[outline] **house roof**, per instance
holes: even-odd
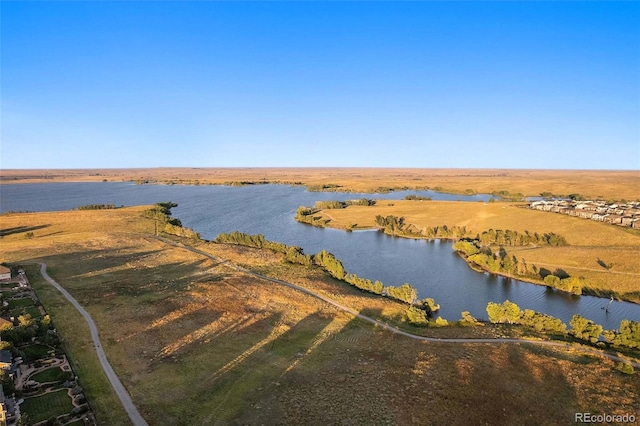
[[[11,270],[8,268],[2,265],[0,265],[0,274],[11,273]]]

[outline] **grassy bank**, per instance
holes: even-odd
[[[112,210],[0,215],[0,228],[35,227],[33,239],[19,232],[3,236],[0,252],[2,261],[24,263],[39,260],[49,264],[49,273],[87,309],[97,323],[108,358],[149,424],[341,424],[347,420],[352,424],[466,424],[471,417],[476,423],[539,424],[541,418],[550,424],[571,422],[575,411],[623,413],[633,410],[640,395],[640,376],[617,373],[614,362],[568,349],[539,348],[528,345],[505,345],[422,343],[386,332],[343,313],[308,295],[243,274],[198,254],[153,239],[154,221],[142,217],[143,207]],[[444,337],[523,335],[532,333],[519,327],[496,326],[425,329],[413,328],[404,322],[404,306],[387,299],[363,293],[316,268],[284,263],[282,255],[264,250],[229,245],[198,242],[198,248],[255,271],[313,289],[356,310],[412,330]],[[125,424],[129,423],[99,376],[85,324],[68,304],[29,270],[35,288],[58,328],[91,402],[102,424]]]

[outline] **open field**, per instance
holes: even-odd
[[[50,275],[61,284],[89,311],[97,324],[110,361],[149,424],[468,424],[470,419],[479,424],[559,424],[573,421],[573,412],[582,411],[616,414],[637,413],[640,394],[640,376],[617,373],[612,361],[566,349],[535,347],[529,344],[508,345],[425,343],[395,335],[356,319],[308,295],[236,271],[203,256],[153,239],[153,221],[141,218],[141,207],[112,210],[1,215],[0,228],[49,225],[36,231],[31,240],[18,233],[2,237],[0,260],[18,263],[46,261]],[[390,300],[364,294],[316,269],[282,263],[281,256],[271,252],[228,245],[199,243],[198,248],[259,272],[311,288],[361,312],[396,323],[402,320],[403,306]],[[72,307],[35,273],[35,268],[28,268],[29,278],[62,336],[90,403],[104,425],[130,424],[97,365],[86,325]],[[479,327],[428,329],[423,332],[438,336],[475,336],[520,335],[523,328]]]
[[[330,184],[337,185],[335,189],[359,192],[372,192],[380,188],[430,188],[445,192],[462,193],[469,189],[481,193],[489,193],[506,190],[512,193],[521,193],[527,196],[536,196],[543,192],[568,195],[575,192],[591,198],[640,200],[640,170],[619,171],[475,169],[413,169],[391,168],[152,168],[148,169],[90,169],[0,170],[0,182],[15,183],[28,182],[87,181],[149,181],[163,183],[177,183],[196,184],[244,182],[294,183],[319,186]]]
[[[540,246],[536,247],[506,247],[509,253],[536,265],[546,267],[552,271],[558,268],[563,269],[571,275],[586,277],[589,286],[602,290],[614,290],[629,300],[640,302],[640,231],[575,217],[527,209],[516,203],[501,203],[379,200],[374,206],[349,206],[344,209],[325,210],[318,214],[331,221],[326,226],[344,229],[351,224],[357,224],[358,228],[374,227],[375,215],[393,215],[405,218],[405,223],[415,225],[419,228],[438,226],[466,226],[472,235],[491,229],[508,229],[522,232],[526,230],[540,234],[552,232],[564,236],[569,245],[561,247]],[[613,265],[609,271],[599,264],[598,259]]]

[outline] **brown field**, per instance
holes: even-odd
[[[69,290],[87,309],[98,325],[108,358],[148,422],[153,425],[174,424],[407,424],[565,424],[573,421],[574,412],[619,414],[639,412],[640,376],[617,373],[612,361],[570,349],[548,349],[527,344],[511,345],[422,343],[381,330],[341,312],[310,296],[238,272],[202,256],[152,238],[153,222],[140,217],[141,207],[112,210],[0,215],[0,230],[15,230],[1,239],[0,260],[21,264],[38,260],[48,263],[50,275]],[[393,322],[401,321],[403,306],[385,299],[366,295],[330,278],[320,270],[282,263],[280,256],[269,252],[232,246],[201,243],[197,247],[249,268],[311,288],[367,314]],[[98,368],[86,328],[76,312],[30,268],[29,278],[63,337],[91,404],[103,425],[129,424]],[[425,330],[432,335],[482,336],[527,334],[522,328],[488,327],[453,327]],[[34,237],[27,240],[25,229],[33,229]]]
[[[375,215],[392,215],[405,217],[405,223],[415,224],[418,228],[438,226],[465,226],[474,234],[490,229],[506,229],[544,233],[553,232],[565,237],[570,246],[558,247],[507,247],[507,251],[526,261],[553,271],[559,267],[571,275],[582,276],[588,281],[588,286],[601,290],[614,290],[630,301],[640,302],[640,231],[570,216],[532,210],[524,208],[519,203],[495,203],[432,201],[380,200],[373,206],[350,206],[344,209],[325,210],[321,214],[331,220],[327,226],[344,229],[351,224],[356,224],[360,228],[374,227]],[[599,259],[614,266],[608,270],[598,264]]]
[[[147,180],[162,183],[217,184],[246,181],[266,181],[276,183],[298,183],[306,185],[339,184],[338,189],[361,192],[374,192],[378,187],[401,188],[439,188],[444,192],[460,193],[468,189],[481,193],[505,190],[530,196],[536,196],[545,191],[564,195],[576,193],[592,198],[640,200],[640,171],[547,170],[477,169],[422,169],[380,168],[153,168],[149,169],[88,169],[0,170],[0,183],[72,181],[126,181]]]

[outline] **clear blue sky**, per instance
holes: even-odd
[[[66,2],[1,2],[1,168],[67,168],[186,166],[320,166],[640,169],[640,3],[634,2]]]

